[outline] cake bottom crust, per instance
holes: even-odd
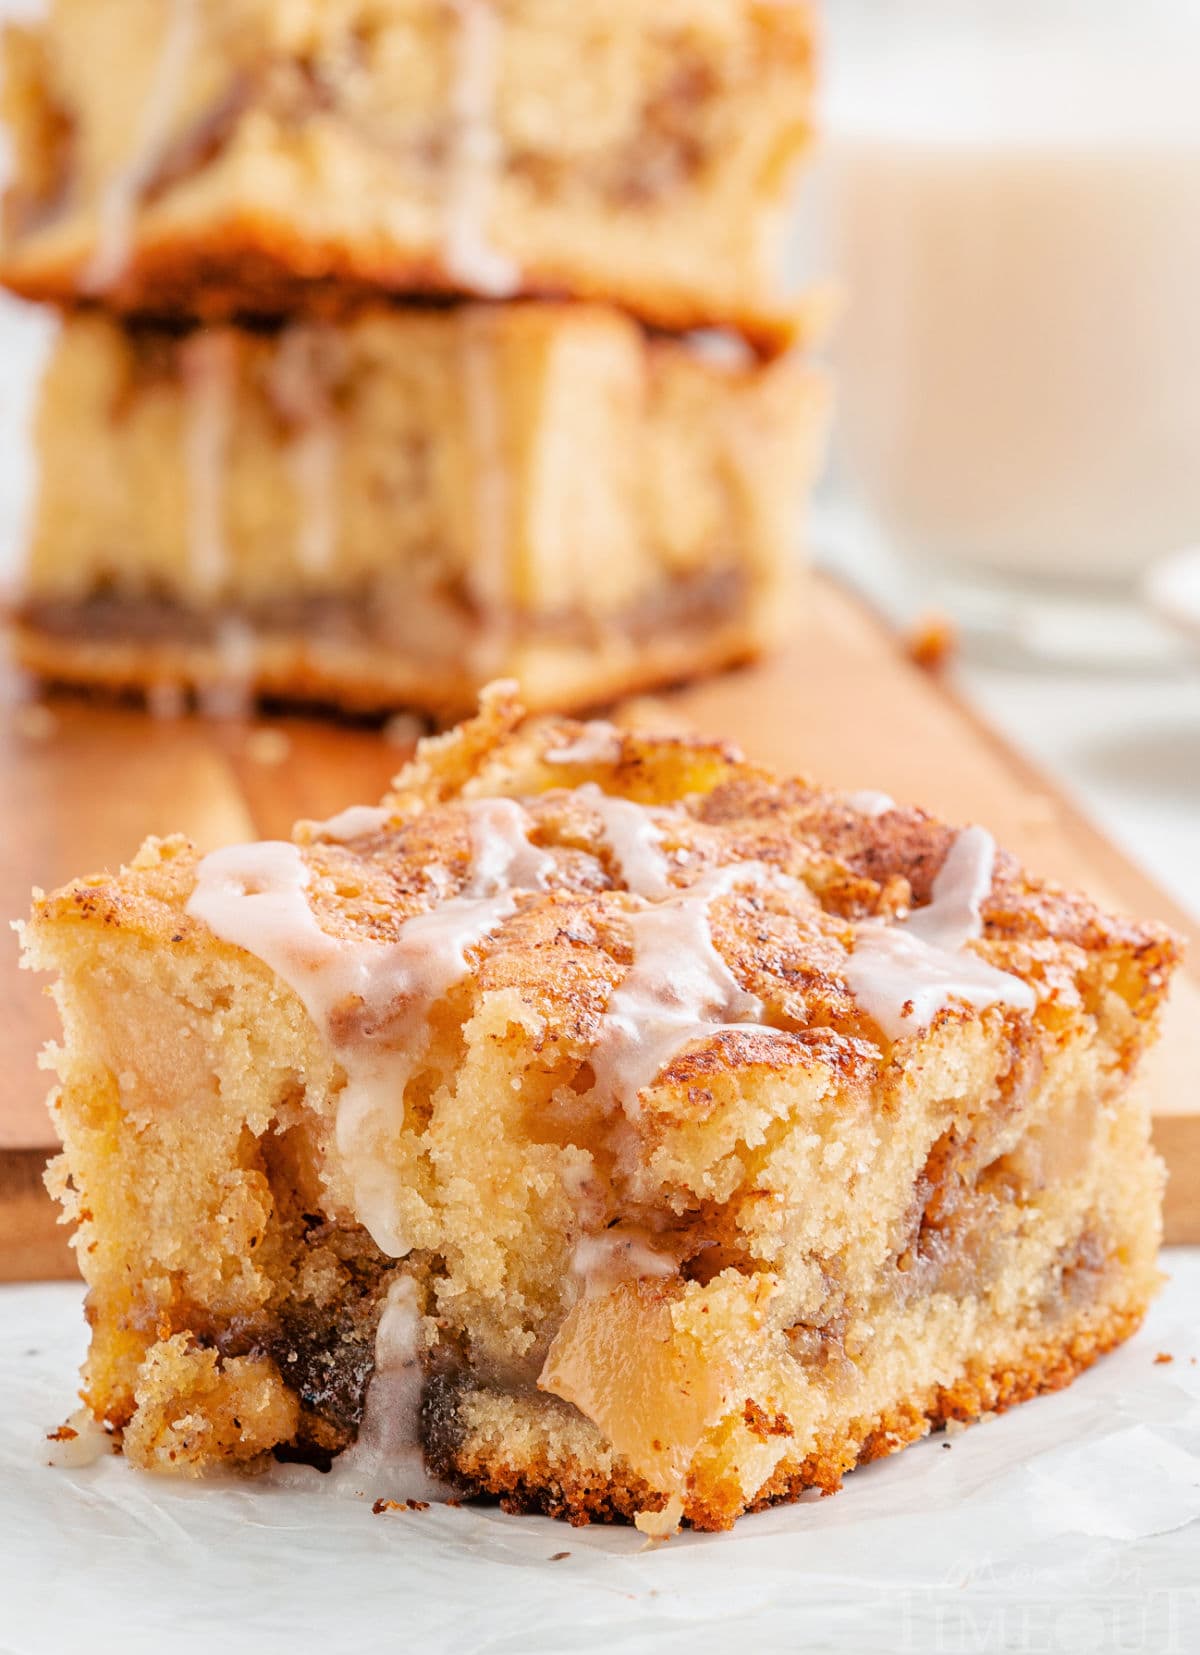
[[[739,581],[718,577],[646,607],[643,614],[584,635],[572,621],[524,623],[509,640],[498,634],[490,649],[485,639],[476,668],[469,647],[437,659],[352,633],[323,635],[303,626],[260,626],[231,610],[229,619],[239,632],[235,651],[211,629],[199,630],[188,612],[146,603],[155,624],[144,626],[138,600],[27,601],[12,620],[13,653],[17,664],[46,682],[140,696],[166,686],[197,694],[217,690],[372,715],[407,707],[447,721],[470,712],[483,682],[498,675],[516,678],[530,710],[580,710],[754,659],[776,640],[767,605],[748,601]]]
[[[210,322],[247,316],[297,314],[336,319],[352,314],[365,301],[396,292],[445,303],[468,293],[429,246],[340,237],[320,239],[261,207],[241,206],[197,222],[140,233],[135,253],[119,279],[104,295],[105,303],[117,312],[163,316],[193,315]],[[714,298],[684,284],[646,274],[636,281],[609,270],[591,274],[574,260],[560,268],[546,258],[521,273],[520,296],[618,302],[652,326],[674,334],[722,328],[742,336],[762,357],[773,357],[822,332],[831,304],[825,293],[797,299]],[[69,308],[79,301],[84,274],[92,249],[87,221],[72,219],[15,241],[0,259],[0,282],[22,298]]]
[[[698,1530],[728,1530],[741,1514],[795,1501],[809,1489],[828,1495],[837,1492],[847,1471],[896,1452],[950,1422],[968,1423],[1069,1385],[1085,1369],[1136,1332],[1145,1318],[1147,1300],[1108,1307],[1078,1317],[1056,1338],[1017,1344],[1011,1355],[991,1366],[969,1364],[952,1385],[935,1385],[898,1401],[874,1418],[851,1420],[843,1431],[822,1440],[804,1459],[786,1458],[747,1506],[723,1506],[689,1493],[685,1522]],[[594,1522],[631,1523],[640,1512],[663,1510],[667,1498],[617,1464],[608,1472],[570,1455],[544,1453],[522,1461],[509,1456],[491,1434],[477,1433],[460,1444],[439,1450],[432,1456],[439,1474],[451,1476],[468,1495],[496,1497],[504,1510],[514,1514],[541,1513],[580,1527]]]

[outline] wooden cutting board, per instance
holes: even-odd
[[[626,708],[622,716],[638,722],[691,725],[738,741],[752,757],[838,787],[876,787],[954,821],[981,821],[1033,869],[1090,892],[1111,907],[1164,921],[1186,935],[1190,922],[1177,906],[942,684],[911,665],[892,638],[853,596],[826,580],[811,583],[789,647],[773,661]],[[375,800],[407,753],[375,730],[304,719],[279,719],[244,725],[152,720],[137,710],[60,697],[35,706],[14,704],[14,688],[0,718],[0,919],[24,915],[34,883],[45,888],[128,859],[146,833],[186,832],[204,849],[239,839],[286,836],[296,817],[326,817],[349,803]],[[14,938],[0,966],[0,1279],[73,1274],[73,1263],[40,1181],[52,1145],[36,1052],[56,1032],[54,1015],[39,978],[17,971]],[[1178,980],[1149,1076],[1157,1143],[1171,1170],[1167,1201],[1168,1239],[1200,1243],[1200,980],[1195,959]]]

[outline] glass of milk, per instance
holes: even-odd
[[[846,300],[838,341],[840,473],[899,551],[930,566],[1007,581],[1129,586],[1153,558],[1200,537],[1200,0],[831,0],[825,163],[832,261]]]

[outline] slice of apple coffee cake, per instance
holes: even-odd
[[[55,971],[65,1032],[53,1105],[66,1147],[51,1177],[76,1225],[92,1335],[82,1395],[138,1467],[195,1474],[223,1464],[387,1453],[396,1496],[416,1494],[415,1468],[520,1510],[636,1522],[649,1532],[726,1527],[742,1512],[819,1487],[929,1431],[1058,1387],[1135,1329],[1155,1288],[1161,1173],[1132,1083],[1177,954],[1172,938],[1029,876],[977,826],[956,832],[917,810],[777,779],[721,744],[525,717],[508,686],[493,686],[474,721],[424,745],[382,805],[299,826],[292,841],[230,847],[201,858],[183,838],[148,842],[130,867],[39,897],[25,938],[28,964]]]

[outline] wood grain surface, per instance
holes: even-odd
[[[1032,869],[1088,891],[1108,906],[1165,921],[1186,936],[1190,922],[1169,897],[941,683],[913,667],[873,616],[852,596],[825,580],[811,581],[788,648],[771,661],[694,687],[630,704],[619,716],[628,721],[697,727],[738,741],[752,757],[837,787],[877,787],[956,822],[982,821]],[[127,861],[145,835],[184,831],[203,848],[246,838],[285,836],[298,816],[324,817],[353,802],[377,799],[407,753],[376,730],[296,717],[214,725],[193,717],[157,722],[136,709],[61,697],[28,704],[11,682],[0,717],[0,918],[18,918],[28,911],[30,890]],[[73,1263],[40,1182],[40,1167],[53,1148],[36,1054],[56,1028],[43,981],[16,968],[16,938],[9,938],[0,976],[0,1280],[71,1274]],[[1177,982],[1160,1044],[1147,1071],[1157,1142],[1171,1170],[1166,1209],[1169,1240],[1200,1242],[1200,981],[1194,957]]]

